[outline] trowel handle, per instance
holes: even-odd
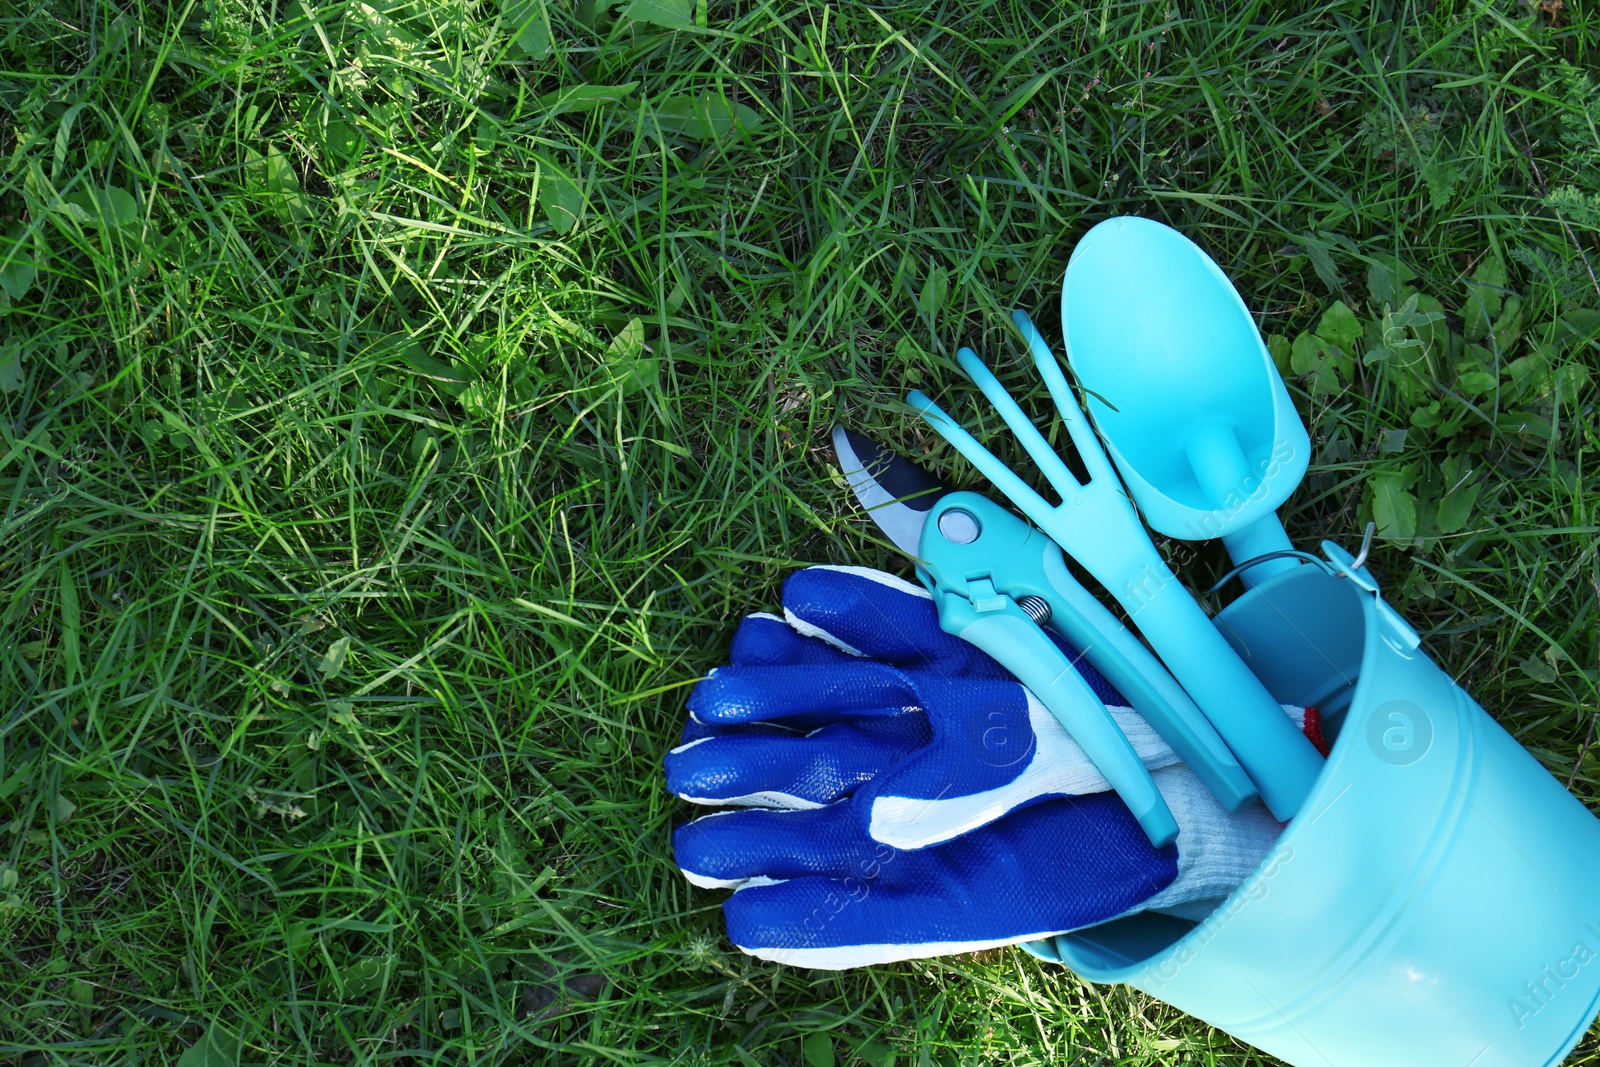
[[[1049,586],[1052,614],[1048,625],[1062,635],[1138,711],[1229,811],[1236,811],[1258,795],[1248,776],[1199,708],[1149,650],[1070,574],[1059,546],[1046,539],[1042,562],[1043,577]]]
[[[1174,677],[1187,691],[1243,766],[1274,816],[1285,821],[1296,815],[1322,769],[1323,759],[1231,647],[1151,546],[1143,566],[1124,581],[1106,583]]]
[[[1225,529],[1240,517],[1240,505],[1229,503],[1247,501],[1261,489],[1260,472],[1253,472],[1239,444],[1236,428],[1218,419],[1201,421],[1190,429],[1184,445],[1185,453],[1198,484],[1209,500],[1220,504],[1214,513],[1214,529]],[[1223,533],[1221,538],[1234,564],[1239,565],[1266,553],[1292,550],[1292,546],[1276,514],[1270,511],[1255,522],[1231,532]],[[1240,573],[1240,577],[1247,589],[1300,565],[1296,559],[1282,559],[1265,562]]]
[[[1260,556],[1279,551],[1292,551],[1293,547],[1279,519],[1274,515],[1270,515],[1221,538],[1230,558],[1236,566]],[[1266,561],[1241,572],[1239,577],[1248,590],[1272,577],[1297,568],[1301,564],[1291,557]]]

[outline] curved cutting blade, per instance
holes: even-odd
[[[836,423],[832,431],[832,441],[843,473],[858,500],[891,541],[909,557],[917,558],[923,525],[931,509],[949,490],[931,475],[906,458],[882,447],[867,437]]]

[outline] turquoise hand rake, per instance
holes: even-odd
[[[1062,501],[1051,506],[919,390],[907,398],[934,428],[1113,595],[1236,756],[1274,815],[1283,821],[1295,816],[1322,767],[1321,757],[1225,641],[1155,550],[1087,419],[1073,397],[1058,363],[1025,312],[1012,313],[1090,477],[1081,484],[994,376],[968,348],[957,353],[961,367],[995,407]]]

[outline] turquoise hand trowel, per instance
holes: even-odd
[[[1236,564],[1292,547],[1274,510],[1287,499],[1308,469],[1309,437],[1247,309],[1227,277],[1195,243],[1164,224],[1136,217],[1119,217],[1097,224],[1076,246],[1065,275],[1062,299],[1063,331],[1070,364],[1086,391],[1087,408],[1121,476],[1151,529],[1184,541],[1220,538]],[[1282,557],[1242,572],[1248,586],[1300,564]]]

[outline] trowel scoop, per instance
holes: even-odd
[[[1235,564],[1292,547],[1274,510],[1289,497],[1307,470],[1310,448],[1307,433],[1246,306],[1227,277],[1197,245],[1166,225],[1136,217],[1118,217],[1096,225],[1077,244],[1066,271],[1062,299],[1063,331],[1070,365],[1085,389],[1089,412],[1123,480],[1150,527],[1170,537],[1187,540],[1221,539]],[[1291,558],[1277,558],[1241,572],[1248,586],[1300,565]]]

